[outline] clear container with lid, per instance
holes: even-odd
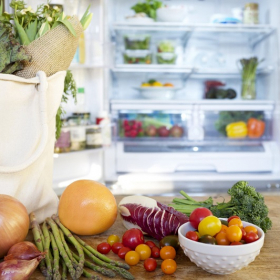
[[[149,50],[150,46],[150,42],[151,36],[149,35],[132,34],[124,36],[124,42],[126,51],[127,50]]]
[[[127,50],[123,53],[124,63],[127,64],[151,64],[152,60],[152,54],[150,51],[146,50]]]
[[[98,148],[102,147],[102,138],[101,127],[97,125],[91,125],[93,126],[88,126],[86,129],[86,148]]]
[[[249,3],[245,4],[243,19],[243,23],[246,24],[259,24],[259,7],[258,3]]]

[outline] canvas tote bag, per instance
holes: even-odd
[[[0,74],[0,193],[9,195],[15,197],[24,204],[27,209],[28,213],[34,211],[38,222],[41,222],[47,217],[57,212],[58,198],[53,189],[52,183],[53,165],[53,154],[55,138],[55,119],[57,110],[60,104],[64,88],[65,71],[61,71],[47,78],[45,72],[39,71],[35,77],[30,79],[25,79],[14,75]]]

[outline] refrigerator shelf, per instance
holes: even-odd
[[[145,72],[154,73],[160,73],[158,72],[165,73],[178,73],[191,74],[193,68],[182,65],[166,65],[160,64],[140,65],[120,64],[118,64],[110,70],[114,71],[112,72],[125,72],[123,73],[132,72],[138,72],[143,73],[141,72],[147,73]]]
[[[147,100],[139,99],[125,100],[111,99],[111,111],[124,110],[137,110],[137,111],[141,110],[145,111],[152,110],[192,110],[193,106],[198,105],[201,110],[210,111],[216,110],[221,111],[270,111],[274,110],[275,105],[274,101],[270,100],[204,100]]]

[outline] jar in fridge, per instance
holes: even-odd
[[[149,50],[150,46],[150,42],[151,36],[149,35],[143,35],[138,34],[134,35],[128,35],[124,36],[124,42],[126,51],[127,50]]]
[[[70,130],[65,120],[63,120],[63,126],[61,129],[60,137],[57,140],[55,144],[54,152],[57,153],[63,153],[70,152],[71,140]]]
[[[102,137],[101,128],[97,125],[91,125],[93,126],[88,126],[86,129],[86,148],[98,148],[102,147]]]
[[[247,3],[245,6],[244,10],[243,21],[244,24],[258,24],[259,22],[259,7],[258,3]]]

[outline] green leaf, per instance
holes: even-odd
[[[80,21],[82,26],[83,26],[84,31],[89,25],[92,19],[93,15],[94,14],[90,13],[89,14],[90,4],[82,17]]]
[[[2,0],[0,3],[0,16],[4,15],[3,14],[3,9]]]
[[[22,45],[29,45],[30,43],[30,41],[24,29],[19,23],[16,17],[15,19],[14,17],[15,27],[18,34]]]
[[[44,34],[50,30],[50,26],[48,22],[47,21],[43,23],[39,31],[38,32],[38,37],[42,37]]]
[[[30,42],[34,41],[36,36],[37,30],[37,19],[34,21],[29,23],[26,29],[26,33],[30,41]]]
[[[72,35],[76,37],[76,33],[71,23],[65,18],[63,19],[59,19],[56,21],[60,22],[65,25],[72,34]]]

